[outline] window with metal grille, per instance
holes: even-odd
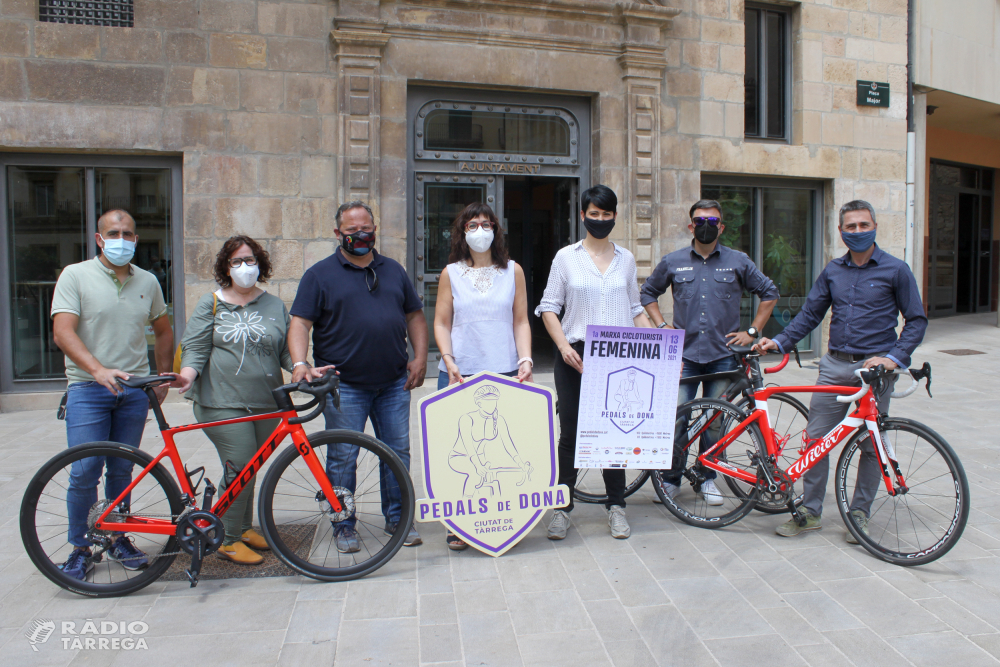
[[[133,0],[39,0],[39,21],[48,22],[109,26],[114,27],[133,27],[134,19]]]

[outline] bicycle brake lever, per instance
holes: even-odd
[[[925,388],[927,392],[929,397],[933,398],[930,388],[932,379],[931,372],[931,367],[928,361],[924,363],[920,371],[926,376],[926,383]]]
[[[802,366],[797,345],[793,346],[793,351],[797,365],[801,368],[802,368]]]

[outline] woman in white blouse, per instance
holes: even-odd
[[[556,510],[548,529],[548,539],[564,539],[567,534],[577,471],[574,467],[577,423],[583,365],[582,357],[587,325],[652,327],[640,304],[636,264],[632,253],[608,240],[616,220],[617,198],[611,188],[598,184],[581,195],[581,217],[587,232],[584,240],[561,249],[554,258],[543,299],[534,314],[541,317],[560,354],[555,361],[554,378],[560,406],[559,483],[568,485],[571,492],[570,505],[563,510]],[[624,539],[630,536],[630,529],[624,512],[625,471],[621,469],[604,469],[603,474],[608,499],[609,525],[613,538]]]
[[[532,382],[531,333],[528,317],[525,277],[522,268],[510,259],[499,222],[491,207],[483,203],[473,203],[466,207],[455,220],[452,228],[450,262],[439,278],[434,324],[434,334],[440,353],[438,390],[478,372],[489,371],[515,377],[522,382]],[[450,548],[460,550],[467,546],[458,536],[448,533],[447,540]]]

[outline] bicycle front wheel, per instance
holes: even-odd
[[[970,509],[969,486],[962,464],[948,443],[930,428],[909,419],[885,418],[881,432],[883,441],[894,454],[907,485],[907,492],[892,496],[887,493],[872,446],[870,433],[865,429],[856,433],[844,448],[839,460],[836,473],[836,498],[841,515],[849,530],[864,548],[877,557],[893,564],[911,566],[926,564],[940,558],[958,542],[965,527]]]
[[[332,510],[306,461],[295,447],[289,447],[279,454],[263,480],[259,498],[259,516],[265,536],[276,554],[286,565],[305,576],[324,581],[344,581],[362,577],[380,568],[398,552],[414,519],[415,497],[411,478],[401,459],[382,442],[362,433],[346,430],[330,430],[311,434],[308,440],[320,463],[326,470],[344,510],[339,516],[332,516]],[[335,529],[352,523],[360,550],[345,552],[338,551]],[[394,533],[387,532],[389,522],[383,513],[383,494],[389,494],[394,486],[398,487],[399,515],[390,517],[398,526]]]
[[[608,498],[604,484],[603,476],[599,469],[579,469],[574,492],[574,500],[585,503],[602,504],[607,502]],[[625,497],[631,496],[644,485],[650,474],[650,470],[626,469],[626,480]]]
[[[744,420],[747,415],[731,403],[715,399],[696,399],[678,407],[675,426],[673,464],[670,471],[653,471],[654,489],[666,508],[680,520],[691,525],[709,528],[721,528],[737,522],[753,510],[759,498],[759,484],[751,484],[735,477],[723,485],[720,476],[730,480],[724,473],[718,473],[701,465],[698,459],[702,449],[707,449]],[[713,455],[714,459],[724,463],[731,468],[757,476],[756,466],[744,452],[764,452],[763,439],[756,424],[751,423],[724,450]],[[714,492],[705,488],[710,481],[715,487]]]
[[[49,460],[30,481],[23,497],[20,513],[21,536],[26,552],[39,571],[56,584],[74,593],[94,597],[122,596],[139,590],[156,580],[170,567],[178,551],[176,536],[125,531],[97,530],[93,527],[95,521],[132,481],[134,474],[152,463],[152,456],[138,448],[111,442],[95,442],[73,447]],[[114,509],[107,519],[107,523],[121,523],[143,517],[175,521],[184,509],[176,483],[164,467],[158,464],[138,482],[126,501]],[[86,546],[91,553],[79,571],[83,579],[72,577],[62,567],[77,546]]]

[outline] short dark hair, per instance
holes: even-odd
[[[259,271],[257,282],[266,283],[271,274],[272,269],[268,253],[256,240],[244,235],[237,235],[227,239],[218,253],[214,267],[214,276],[217,283],[223,288],[231,287],[232,282],[229,272],[229,260],[234,252],[244,244],[250,248],[256,258]]]
[[[132,215],[123,209],[111,209],[102,213],[97,222],[98,232],[103,234],[105,227],[102,221],[109,220],[118,220],[122,218],[126,218],[132,221],[133,231],[134,233],[136,227],[136,223]]]
[[[340,205],[336,212],[335,217],[336,226],[339,229],[342,223],[342,214],[347,211],[356,208],[363,208],[369,215],[373,225],[375,224],[373,212],[369,205],[360,200],[353,200]]]
[[[870,214],[873,223],[877,223],[876,215],[873,207],[869,202],[862,200],[853,200],[844,204],[841,208],[839,214],[839,227],[843,227],[844,217],[847,212],[863,210],[867,210]]]
[[[719,211],[720,219],[722,218],[722,209],[720,203],[715,200],[710,200],[704,199],[696,202],[689,210],[689,218],[693,218],[694,212],[700,209],[715,209]]]
[[[450,263],[462,261],[467,261],[471,259],[471,251],[465,239],[465,226],[467,222],[480,216],[484,216],[493,224],[494,238],[490,249],[494,266],[503,269],[507,268],[509,257],[508,249],[506,248],[505,237],[496,214],[489,205],[481,202],[474,202],[465,207],[454,220],[451,236],[451,248],[449,258]]]
[[[586,212],[591,203],[601,210],[616,213],[618,200],[616,194],[608,187],[602,184],[598,184],[584,191],[581,196],[581,211]]]

